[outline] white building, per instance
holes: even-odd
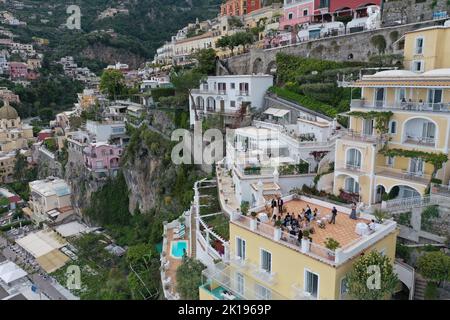
[[[50,177],[44,180],[37,180],[29,183],[31,198],[30,202],[33,213],[32,217],[36,222],[52,220],[54,221],[63,219],[73,213],[73,209],[71,201],[71,190],[67,183],[64,180],[57,178]]]
[[[122,141],[126,134],[126,126],[124,121],[113,121],[107,120],[101,121],[96,121],[88,120],[86,124],[86,129],[88,133],[95,137],[96,142],[107,142],[117,139],[121,141],[121,145],[124,142]]]
[[[273,87],[273,76],[262,74],[256,75],[236,75],[214,76],[208,77],[206,81],[200,85],[200,88],[192,91],[198,115],[202,117],[208,114],[221,114],[227,116],[235,116],[242,112],[248,113],[252,109],[261,109],[264,104],[264,96],[268,88]],[[194,106],[191,100],[189,101],[190,117],[190,124],[194,126],[195,120],[195,113]]]
[[[264,198],[288,194],[290,190],[297,187],[301,188],[305,184],[310,185],[320,165],[327,155],[333,155],[335,142],[338,135],[334,122],[313,116],[294,119],[290,119],[293,112],[285,109],[268,108],[264,113],[263,120],[255,120],[252,126],[233,130],[227,133],[225,166],[227,170],[231,170],[235,194],[238,203],[245,201],[249,202],[250,206],[261,205],[265,202]]]

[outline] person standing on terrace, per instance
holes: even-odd
[[[333,207],[332,211],[332,215],[330,220],[329,223],[330,224],[336,224],[336,221],[337,211],[336,207]]]

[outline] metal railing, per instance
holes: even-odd
[[[397,178],[399,179],[408,180],[416,182],[423,184],[428,184],[428,183],[431,179],[431,175],[423,173],[424,172],[412,172],[408,170],[395,169],[390,167],[378,166],[376,168],[376,174],[379,175]]]
[[[378,109],[395,110],[414,111],[437,112],[450,112],[450,103],[435,103],[413,102],[395,102],[393,103],[382,101],[369,102],[361,99],[353,99],[351,102],[351,108],[357,108]]]
[[[386,141],[386,139],[383,135],[367,134],[349,129],[350,130],[344,130],[340,131],[342,139],[364,142],[381,144],[382,143]]]

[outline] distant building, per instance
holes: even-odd
[[[20,103],[20,97],[10,90],[5,87],[0,87],[0,100],[4,100],[3,101],[7,100],[11,103]]]
[[[73,214],[73,209],[71,201],[71,191],[69,186],[64,180],[57,178],[50,177],[46,179],[34,181],[29,183],[31,193],[30,198],[31,198],[30,203],[33,213],[33,220],[37,222],[44,221],[52,221],[59,220],[69,215]]]
[[[94,137],[96,142],[103,142],[118,141],[122,145],[126,137],[126,129],[125,122],[121,121],[113,121],[109,120],[99,121],[94,121],[88,120],[86,124],[86,131]]]
[[[200,85],[200,88],[192,91],[193,96],[198,115],[202,118],[210,114],[223,115],[231,119],[242,113],[247,114],[251,108],[259,109],[263,107],[264,100],[264,96],[268,88],[273,85],[273,76],[260,74],[262,75],[240,75],[212,76],[208,77],[206,81]],[[194,104],[190,101],[190,122],[193,126],[195,122],[195,115]]]
[[[9,64],[9,68],[10,78],[13,80],[23,79],[27,79],[28,77],[28,67],[26,63],[18,62],[10,62]]]
[[[242,16],[252,12],[261,8],[262,6],[262,0],[228,0],[221,5],[220,12],[222,16]]]
[[[123,152],[123,148],[117,145],[113,145],[103,142],[97,143],[91,143],[84,149],[83,153],[85,164],[89,171],[100,172],[109,172],[111,171],[116,172],[119,168],[120,158]]]

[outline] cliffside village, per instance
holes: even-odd
[[[274,72],[263,74],[234,74],[210,76],[193,90],[189,105],[189,123],[193,127],[207,117],[220,115],[232,134],[227,136],[224,158],[215,165],[214,179],[197,181],[192,206],[180,214],[180,219],[165,223],[161,257],[161,278],[165,299],[180,299],[176,283],[176,271],[184,255],[196,258],[206,265],[199,293],[200,299],[221,300],[248,299],[345,299],[347,294],[346,274],[358,256],[375,249],[390,258],[411,299],[415,298],[414,287],[417,281],[411,268],[395,258],[397,239],[417,243],[422,240],[440,245],[446,241],[442,235],[424,231],[416,220],[407,225],[399,225],[397,220],[374,216],[377,210],[386,210],[391,213],[407,211],[420,215],[419,209],[431,204],[447,208],[449,192],[450,167],[447,161],[438,168],[426,155],[437,150],[448,156],[450,141],[450,26],[449,21],[441,24],[404,33],[404,66],[361,76],[357,81],[343,81],[340,85],[361,90],[361,96],[351,100],[351,111],[340,115],[349,118],[349,128],[345,128],[335,119],[311,110],[297,103],[283,99],[267,90],[274,85]],[[31,125],[20,118],[13,105],[21,103],[19,97],[6,88],[0,88],[0,98],[5,104],[0,110],[0,194],[5,214],[0,216],[0,226],[12,244],[4,243],[3,254],[7,261],[0,261],[0,300],[20,295],[27,299],[78,299],[55,281],[40,286],[39,296],[33,286],[78,257],[70,239],[91,232],[102,232],[101,228],[89,226],[84,222],[72,194],[74,187],[65,171],[76,165],[81,166],[98,185],[117,174],[128,141],[127,126],[139,127],[148,121],[149,112],[158,108],[150,93],[156,88],[173,88],[169,76],[170,67],[195,63],[191,55],[199,49],[212,48],[221,60],[250,49],[241,46],[234,51],[216,45],[217,40],[249,28],[258,28],[258,40],[252,47],[269,50],[324,38],[369,31],[384,27],[379,1],[345,1],[286,0],[282,3],[263,7],[260,0],[226,0],[216,19],[189,24],[158,49],[153,62],[137,70],[119,62],[105,68],[122,71],[129,86],[139,85],[140,93],[132,99],[110,99],[99,90],[100,78],[86,68],[79,68],[73,57],[64,57],[59,60],[66,75],[84,83],[85,87],[73,109],[58,114],[48,127],[34,135]],[[36,78],[43,56],[35,51],[32,44],[20,44],[7,37],[0,40],[0,73],[7,74],[12,81],[24,84]],[[45,167],[46,177],[29,183],[30,199],[22,199],[7,185],[14,182],[14,169],[20,155],[24,157],[28,165]],[[81,126],[72,120],[95,106],[103,112]],[[121,257],[127,249],[116,246],[112,238],[106,250]],[[215,227],[215,220],[225,221],[229,231],[224,234]],[[220,212],[209,212],[207,208],[210,201],[219,203]],[[28,61],[20,63],[7,60],[15,53]],[[363,116],[369,112],[379,112],[379,118]],[[431,19],[444,20],[448,15],[440,13]],[[60,158],[65,152],[68,158],[64,168]],[[128,13],[110,10],[101,15]],[[36,273],[43,279],[36,280],[27,276]],[[385,121],[386,131],[379,126],[379,121]]]

